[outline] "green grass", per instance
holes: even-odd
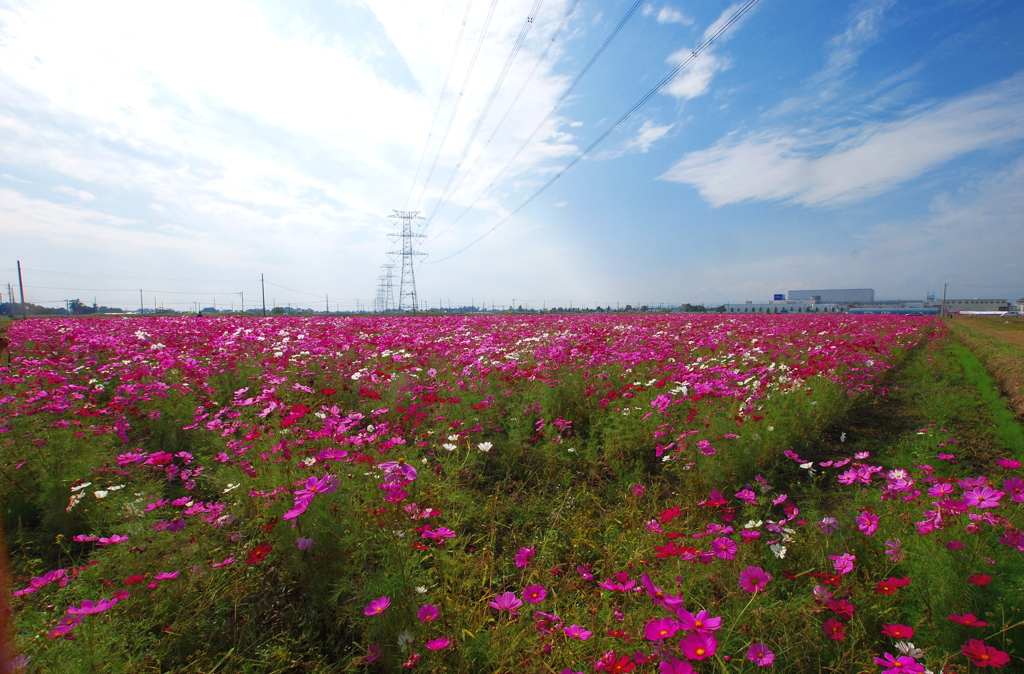
[[[994,424],[993,433],[1000,446],[1012,452],[1019,460],[1024,460],[1024,431],[1000,394],[998,386],[975,355],[966,348],[958,344],[953,344],[949,347],[958,358],[966,379],[974,385],[981,400],[986,406]]]

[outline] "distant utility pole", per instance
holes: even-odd
[[[947,285],[948,284],[944,283],[943,288],[943,293],[942,302],[940,306],[940,315],[944,317],[944,306],[946,299],[946,295]]]
[[[265,291],[264,276],[261,272],[261,280],[262,302],[262,308],[263,316],[266,317],[265,295]]]
[[[22,317],[23,319],[27,318],[25,307],[25,303],[23,285],[21,266],[20,259],[17,263],[18,279],[22,313]]]
[[[144,314],[144,306],[143,291],[144,290],[140,289],[140,316]]]
[[[410,310],[415,313],[418,307],[418,301],[415,280],[415,258],[426,255],[415,250],[414,239],[424,238],[424,234],[417,234],[412,232],[412,221],[424,219],[417,211],[403,211],[395,210],[392,215],[388,216],[396,225],[401,222],[402,231],[393,233],[388,236],[400,241],[400,250],[388,254],[401,255],[401,271],[397,309],[401,311]]]

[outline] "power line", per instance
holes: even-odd
[[[430,142],[440,111],[448,85],[449,80],[455,64],[457,54],[473,2],[473,0],[468,0],[447,72],[443,84],[441,92],[424,148],[422,153],[404,205],[403,210],[407,207],[419,175],[421,168],[429,147]]]
[[[98,278],[111,278],[127,280],[156,280],[186,282],[235,282],[239,283],[252,282],[257,282],[252,279],[193,279],[171,278],[144,277],[130,276],[119,276],[58,271],[23,268],[23,271],[37,273]],[[0,269],[0,271],[14,271],[14,269]]]
[[[462,175],[458,183],[445,201],[438,206],[431,218],[435,217],[443,207],[460,188],[467,176],[471,174],[476,165],[482,157],[497,134],[504,124],[512,110],[520,99],[542,63],[545,62],[552,47],[581,0],[573,0],[565,14],[560,24],[553,34],[544,51],[535,63],[533,68],[520,89],[491,133],[480,152],[466,171]],[[435,239],[453,226],[467,213],[472,209],[472,205],[443,231],[428,241]],[[473,205],[480,199],[473,201]]]
[[[417,210],[423,198],[439,159],[455,119],[459,107],[467,87],[477,59],[496,7],[498,0],[493,0],[479,38],[461,87],[446,128],[421,193],[416,204]]]
[[[636,0],[620,20],[616,26],[566,89],[562,93],[546,116],[541,120],[530,135],[488,185],[453,223],[424,243],[429,243],[445,233],[474,208],[477,203],[483,198],[512,165],[520,155],[568,97],[594,64],[641,5],[644,0]]]
[[[717,39],[756,5],[760,0],[747,0],[736,12],[697,48],[629,109],[613,124],[546,183],[505,217],[466,246],[447,256],[429,264],[437,264],[447,260],[463,252],[477,243],[513,217],[535,199],[588,154],[609,135],[650,99],[676,77],[676,75],[713,44]]]
[[[534,0],[534,3],[518,35],[498,77],[487,101],[479,116],[476,124],[466,142],[461,155],[450,175],[447,183],[441,193],[438,204],[423,226],[425,228],[429,226],[430,222],[447,202],[451,195],[449,190],[463,162],[468,155],[474,141],[491,109],[516,58],[534,22],[536,16],[545,0]]]

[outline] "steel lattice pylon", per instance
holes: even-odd
[[[415,279],[415,258],[426,255],[415,250],[414,239],[425,238],[423,234],[414,233],[412,229],[413,220],[423,220],[418,211],[404,211],[396,210],[388,217],[396,226],[401,221],[401,231],[390,234],[393,240],[400,241],[400,249],[389,253],[389,255],[401,255],[401,271],[397,304],[394,308],[400,311],[418,311],[418,302]]]

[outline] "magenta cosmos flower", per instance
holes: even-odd
[[[879,522],[879,517],[876,515],[867,511],[862,511],[856,520],[859,530],[863,532],[865,535],[870,536],[877,531]]]
[[[754,643],[749,648],[746,654],[746,658],[759,666],[765,667],[773,664],[775,657],[774,653],[763,644],[759,643]]]
[[[772,578],[772,576],[759,567],[751,566],[740,572],[739,581],[741,588],[751,593],[755,593],[764,589]]]
[[[1011,661],[1008,654],[985,644],[982,640],[971,639],[968,643],[962,646],[962,654],[971,660],[974,665],[980,668],[990,667],[1000,668]]]
[[[735,542],[727,537],[719,537],[712,542],[711,547],[713,554],[717,557],[724,560],[732,560],[736,555],[738,548]]]
[[[974,489],[963,493],[963,500],[969,506],[981,509],[996,507],[999,505],[999,501],[1005,493],[988,487],[978,487]]]
[[[517,598],[513,592],[498,593],[494,597],[494,601],[488,602],[488,606],[500,611],[508,611],[513,615],[518,615],[518,612],[514,610],[522,605],[523,602]]]
[[[448,647],[451,643],[450,639],[445,637],[441,637],[436,639],[428,640],[425,645],[427,649],[432,650],[441,650]]]
[[[691,632],[684,637],[680,642],[679,646],[686,658],[692,660],[704,660],[715,655],[717,644],[717,640],[711,635],[698,632]]]
[[[439,614],[439,607],[432,605],[424,605],[418,610],[417,615],[418,619],[422,622],[429,622],[438,618]]]
[[[536,584],[524,588],[522,595],[524,600],[529,603],[538,603],[544,600],[547,594],[546,590],[542,585]]]
[[[644,628],[645,638],[651,641],[659,641],[671,638],[680,630],[683,624],[671,618],[662,618],[646,623]]]
[[[853,570],[856,557],[857,556],[847,553],[840,555],[832,555],[828,558],[834,562],[834,569],[841,575],[847,574]]]
[[[882,658],[874,657],[875,662],[883,667],[881,674],[922,674],[925,670],[924,666],[916,662],[914,658],[902,655],[898,656],[894,656],[888,653],[884,653]]]
[[[585,641],[592,635],[592,632],[587,630],[584,628],[574,624],[573,625],[563,628],[563,632],[570,638],[576,638]]]
[[[525,568],[530,563],[530,559],[535,555],[535,546],[530,546],[529,548],[521,547],[516,555],[514,555],[514,563],[517,568]]]
[[[691,630],[703,633],[710,633],[721,628],[722,617],[710,617],[706,610],[699,611],[696,615],[692,614],[684,609],[680,609],[677,613],[683,629],[691,632]]]
[[[691,665],[685,660],[680,660],[676,658],[673,658],[667,661],[663,661],[659,663],[659,674],[693,674],[694,671]]]
[[[833,640],[841,640],[845,638],[845,625],[835,618],[831,618],[823,623],[823,630],[828,637]]]
[[[84,615],[100,613],[109,609],[118,603],[118,599],[114,598],[107,600],[101,598],[98,602],[94,603],[90,600],[84,600],[79,608],[73,605],[68,608],[67,613],[71,615]]]
[[[371,616],[378,615],[388,608],[391,602],[390,597],[385,596],[378,599],[371,601],[369,605],[364,608],[364,615]]]
[[[910,626],[899,624],[893,624],[889,625],[884,625],[882,631],[882,635],[903,640],[908,640],[913,637],[914,631]]]

